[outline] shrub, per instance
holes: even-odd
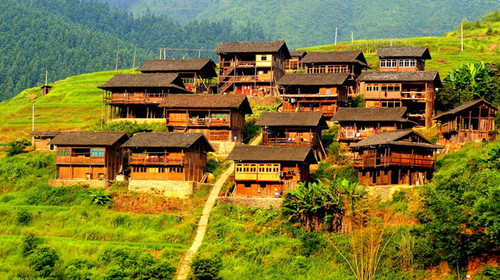
[[[222,268],[222,262],[220,258],[215,256],[203,257],[198,256],[194,258],[194,259],[191,265],[193,277],[196,279],[203,280],[221,279],[219,273]]]
[[[31,255],[37,248],[41,243],[41,239],[33,234],[34,233],[28,233],[22,237],[21,244],[22,255],[25,257]]]
[[[32,220],[32,214],[26,210],[24,209],[22,210],[20,210],[17,215],[17,220],[18,224],[24,225],[28,225]]]
[[[105,206],[109,206],[110,205],[113,197],[104,190],[100,189],[99,190],[93,191],[90,196],[91,198],[91,203],[97,205]]]
[[[53,271],[53,269],[59,259],[58,252],[53,249],[49,247],[44,245],[37,248],[29,258],[28,261],[29,266],[36,271],[40,275],[45,277],[50,275]]]
[[[8,156],[11,156],[22,153],[26,147],[31,146],[31,142],[29,140],[25,139],[21,139],[19,140],[14,140],[8,143],[9,148],[5,149],[5,153],[6,152]]]

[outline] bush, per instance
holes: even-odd
[[[28,225],[32,220],[32,214],[26,210],[22,209],[24,210],[20,210],[17,215],[17,220],[18,224],[24,225]]]
[[[25,257],[31,255],[37,248],[41,243],[41,239],[33,234],[34,233],[27,233],[29,234],[23,236],[21,242],[22,255]]]
[[[29,140],[25,139],[21,139],[19,140],[15,140],[8,143],[9,148],[5,149],[5,153],[6,152],[8,156],[11,156],[22,153],[26,147],[31,146],[31,142]]]
[[[53,249],[47,246],[41,246],[37,248],[29,258],[28,261],[29,266],[36,271],[39,275],[44,276],[49,276],[53,271],[53,269],[56,263],[60,259],[58,253]]]
[[[220,258],[215,256],[206,257],[202,257],[196,256],[191,265],[193,277],[196,279],[203,280],[221,279],[219,273],[222,268],[222,262]]]
[[[92,192],[90,196],[91,198],[91,203],[97,205],[105,206],[109,206],[111,204],[112,200],[112,196],[105,191],[105,190],[100,189]]]

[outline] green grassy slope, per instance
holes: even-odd
[[[40,87],[31,88],[25,90],[15,97],[0,103],[0,132],[1,130],[0,142],[6,142],[16,138],[26,137],[31,131],[32,115],[32,105],[35,105],[35,130],[63,130],[80,129],[91,125],[100,119],[102,111],[102,91],[96,87],[104,83],[117,73],[132,73],[132,70],[121,70],[117,72],[113,71],[98,72],[70,77],[52,84],[53,88],[51,92],[45,96],[41,96],[41,92]]]

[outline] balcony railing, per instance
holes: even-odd
[[[263,144],[266,145],[271,145],[292,146],[311,146],[313,145],[312,141],[308,140],[309,141],[302,141],[302,139],[294,139],[296,140],[289,138],[271,138],[265,135],[264,134],[263,140]]]
[[[377,132],[374,130],[357,130],[345,129],[341,129],[339,133],[339,140],[358,140],[366,138],[375,134]]]
[[[185,157],[173,156],[133,156],[129,157],[129,164],[132,165],[184,165],[185,161]]]
[[[116,93],[115,93],[113,94],[112,94],[110,99],[109,97],[105,99],[105,102],[109,104],[122,103],[162,103],[166,96],[166,94],[153,94],[153,93],[145,95],[141,94]]]
[[[421,100],[425,100],[426,98],[426,92],[408,91],[402,91],[401,93],[401,97],[404,99]]]
[[[98,157],[78,156],[57,156],[56,161],[57,164],[105,164],[105,158],[103,157]]]
[[[230,126],[230,119],[223,119],[203,118],[190,118],[188,121],[188,125],[193,126]]]
[[[367,167],[377,167],[398,165],[400,166],[423,167],[434,168],[435,161],[433,157],[429,157],[418,155],[409,155],[393,155],[389,156],[377,155],[362,155],[357,158],[355,158],[354,163],[356,167],[366,168]]]
[[[256,61],[224,61],[220,62],[220,67],[255,67],[256,65]]]
[[[224,82],[226,78],[230,78],[232,82],[250,82],[261,81],[258,79],[258,75],[248,75],[230,76],[232,75],[224,77],[225,76],[220,76],[219,79],[220,82]]]

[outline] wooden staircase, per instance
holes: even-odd
[[[224,83],[219,89],[219,93],[222,93],[226,91],[229,87],[233,85],[236,79],[235,77],[232,77],[228,80],[224,81]]]

